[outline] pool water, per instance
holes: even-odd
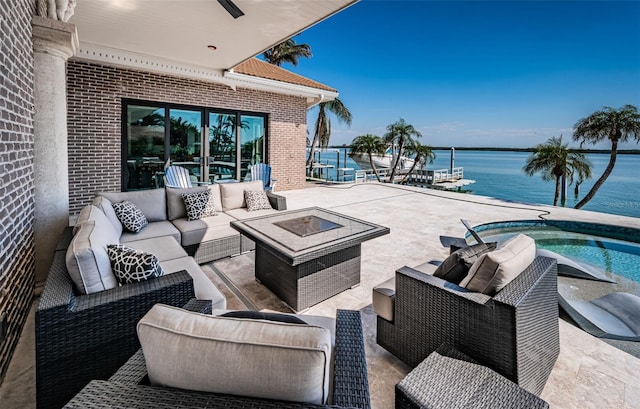
[[[640,230],[615,226],[580,222],[527,220],[523,221],[492,223],[473,227],[484,241],[496,241],[500,243],[518,233],[523,233],[533,238],[539,248],[546,249],[565,256],[578,262],[592,266],[602,270],[611,278],[611,273],[640,283]]]

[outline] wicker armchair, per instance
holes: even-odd
[[[336,332],[334,360],[333,405],[323,405],[286,401],[279,401],[246,397],[149,386],[144,357],[141,349],[107,381],[92,381],[64,407],[67,408],[92,408],[117,407],[156,408],[172,408],[177,407],[188,409],[232,408],[236,409],[251,408],[293,408],[302,409],[325,408],[370,408],[370,399],[362,325],[359,311],[338,310],[336,318]],[[211,313],[210,303],[204,309],[201,301],[190,301],[184,308],[205,313]]]
[[[442,344],[447,343],[504,376],[532,393],[539,394],[543,388],[559,353],[559,326],[557,292],[557,271],[555,259],[536,257],[533,263],[493,297],[478,293],[470,292],[438,278],[404,266],[396,272],[396,290],[393,323],[377,316],[377,343],[414,368]]]
[[[52,265],[36,311],[36,380],[38,408],[59,408],[93,379],[107,379],[140,347],[136,333],[136,324],[153,305],[160,302],[180,307],[194,296],[192,279],[187,272],[179,272],[141,283],[131,284],[113,289],[87,295],[76,295],[74,286],[67,272],[65,260],[66,249],[72,237],[71,228],[67,228],[57,245]]]

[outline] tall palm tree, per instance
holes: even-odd
[[[396,170],[403,154],[405,144],[412,144],[414,136],[418,138],[423,135],[410,124],[407,124],[403,118],[400,118],[399,121],[387,126],[387,132],[384,136],[384,140],[388,143],[392,145],[392,151],[395,151],[394,144],[397,150],[395,161],[393,164],[389,180],[393,182]]]
[[[264,59],[268,62],[277,66],[281,66],[283,63],[287,62],[297,66],[300,57],[308,58],[312,56],[311,47],[307,44],[297,44],[293,38],[289,38],[283,42],[265,51],[263,54]]]
[[[413,164],[408,172],[401,181],[400,184],[404,184],[410,175],[414,170],[419,163],[421,167],[426,164],[433,164],[436,157],[436,155],[431,146],[427,145],[423,145],[418,142],[414,140],[408,145],[406,145],[406,152],[415,155]]]
[[[310,147],[310,150],[306,166],[310,167],[313,161],[316,145],[324,147],[328,146],[331,134],[331,122],[328,114],[333,113],[340,123],[346,123],[347,125],[351,125],[352,119],[352,115],[346,106],[337,98],[334,100],[320,103],[318,115],[315,126],[314,137]]]
[[[382,138],[376,135],[367,134],[365,135],[361,135],[357,137],[352,141],[351,146],[350,155],[367,154],[369,158],[369,162],[372,170],[378,181],[381,181],[373,161],[373,155],[384,155],[387,148],[387,145]]]
[[[541,173],[542,179],[546,181],[555,180],[555,191],[553,205],[557,207],[558,199],[562,195],[562,205],[564,205],[565,198],[564,191],[562,184],[563,179],[572,183],[575,175],[581,181],[592,177],[591,164],[584,154],[575,152],[569,149],[567,144],[562,144],[562,136],[549,138],[545,143],[537,145],[534,152],[528,157],[523,170],[527,175],[532,176],[537,173]]]
[[[636,106],[630,105],[626,105],[617,110],[610,107],[605,107],[578,121],[575,125],[573,136],[573,141],[580,141],[581,148],[585,143],[594,144],[604,141],[608,139],[611,143],[611,150],[609,162],[603,173],[590,190],[580,202],[574,206],[576,209],[580,209],[593,198],[595,194],[612,172],[616,162],[618,146],[619,142],[627,142],[631,136],[636,142],[640,142],[640,115]]]

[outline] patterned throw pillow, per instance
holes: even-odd
[[[186,193],[182,194],[187,213],[188,219],[190,221],[201,219],[202,217],[215,216],[216,212],[214,204],[214,199],[208,189],[202,192]]]
[[[125,229],[132,232],[137,233],[147,226],[148,222],[145,216],[139,208],[132,202],[126,200],[118,203],[112,203],[115,213]]]
[[[270,203],[267,195],[265,191],[245,191],[244,193],[248,211],[254,211],[264,209],[273,209]]]
[[[152,278],[161,277],[164,273],[158,259],[155,255],[131,248],[121,244],[115,245],[111,244],[107,246],[107,252],[113,272],[120,284],[125,284],[144,281]]]

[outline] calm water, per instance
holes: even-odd
[[[474,179],[476,183],[468,186],[472,193],[516,202],[552,204],[555,186],[553,182],[544,182],[539,175],[531,177],[525,175],[522,170],[529,153],[525,152],[469,151],[456,151],[455,166],[464,168],[464,179]],[[640,155],[618,155],[614,170],[595,196],[583,209],[635,217],[640,217]],[[594,178],[584,182],[580,187],[580,195],[578,199],[574,199],[574,189],[571,185],[568,190],[566,207],[573,207],[589,190],[606,167],[609,158],[609,154],[587,154],[592,163]],[[448,150],[436,151],[436,161],[428,169],[449,168],[450,154]],[[337,167],[338,155],[334,152],[321,153],[321,160]],[[340,148],[339,167],[344,166],[344,148]],[[347,157],[347,167],[359,168],[357,164]],[[329,177],[335,180],[335,170],[329,172]]]
[[[586,223],[567,223],[559,224],[535,220],[533,221],[491,223],[477,227],[477,231],[484,241],[489,242],[496,241],[500,243],[519,233],[524,233],[534,239],[538,247],[552,251],[584,264],[594,266],[599,270],[625,277],[636,282],[640,282],[640,245],[638,233],[632,229],[627,229],[623,231],[612,230],[604,226]],[[609,278],[617,279],[609,274]]]

